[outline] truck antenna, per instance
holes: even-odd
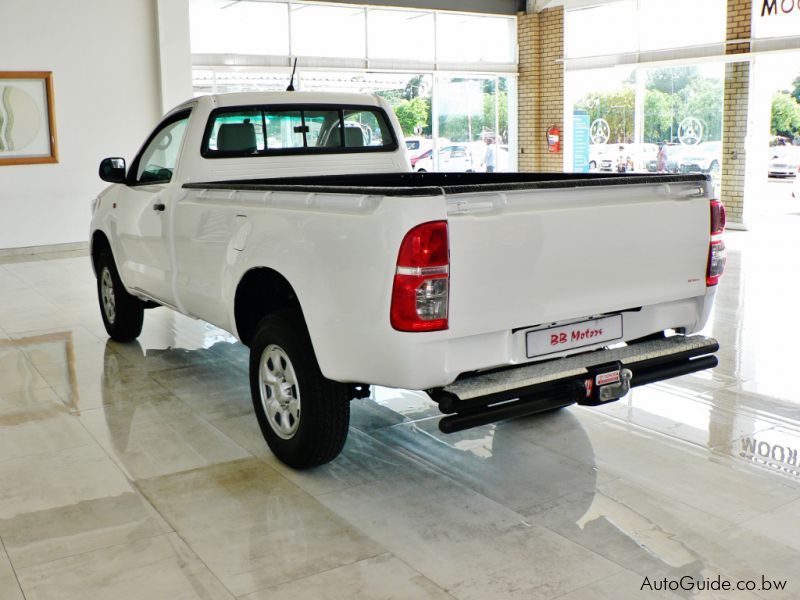
[[[286,89],[287,92],[291,92],[295,91],[295,89],[293,85],[293,81],[296,69],[297,63],[297,58],[295,58],[289,84]]]

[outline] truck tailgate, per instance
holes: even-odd
[[[599,186],[453,194],[447,197],[451,268],[450,331],[456,337],[527,327],[629,309],[703,295],[709,246],[709,201],[705,182],[610,184]]]

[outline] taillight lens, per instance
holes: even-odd
[[[402,241],[398,257],[393,289],[390,314],[391,324],[395,330],[414,332],[443,330],[448,328],[449,280],[449,251],[447,225],[447,221],[436,221],[419,225],[408,232]]]
[[[724,271],[727,257],[725,245],[723,240],[718,238],[724,231],[726,220],[725,208],[719,200],[711,200],[710,205],[710,232],[711,238],[709,246],[706,281],[707,286],[712,286],[717,285]]]
[[[710,227],[711,231],[711,235],[718,235],[723,233],[726,223],[726,215],[725,208],[719,200],[711,200],[710,204],[711,216]]]
[[[712,286],[717,285],[724,270],[726,263],[726,249],[723,240],[715,240],[710,243],[706,281],[708,286]]]

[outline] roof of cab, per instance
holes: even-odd
[[[224,107],[269,104],[350,104],[376,106],[380,103],[374,95],[343,93],[319,92],[283,92],[245,92],[210,95],[209,99],[218,107]]]
[[[295,104],[324,104],[341,105],[380,106],[380,100],[377,96],[364,94],[321,92],[245,92],[203,95],[186,101],[169,111],[168,115],[190,108],[201,103],[210,103],[212,108],[263,105]]]

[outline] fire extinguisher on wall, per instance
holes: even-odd
[[[553,125],[547,130],[546,135],[548,147],[548,151],[551,153],[555,153],[560,152],[560,132],[559,128]]]

